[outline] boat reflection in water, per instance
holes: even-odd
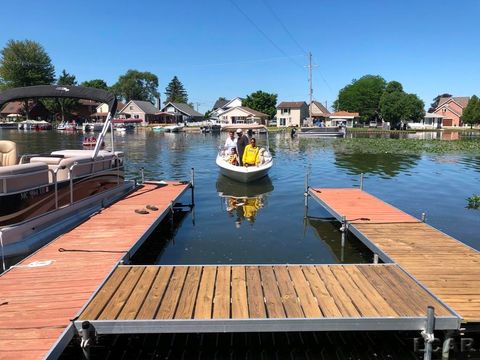
[[[267,202],[267,194],[271,192],[274,188],[270,178],[268,176],[248,184],[235,181],[225,176],[221,175],[217,178],[216,188],[218,193],[222,200],[222,204],[230,217],[235,219],[235,227],[240,228],[243,222],[253,224],[260,209],[264,208]]]

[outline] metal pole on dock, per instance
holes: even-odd
[[[421,221],[425,223],[426,221],[426,214],[427,213],[423,212],[421,217]]]
[[[145,167],[142,167],[140,169],[141,181],[142,185],[145,181],[144,168]]]
[[[363,190],[364,184],[364,173],[361,173],[360,176],[360,190]]]
[[[90,340],[91,342],[90,335],[90,324],[87,320],[82,323],[81,338],[82,338],[80,346],[82,349],[85,359],[89,360],[90,358]]]
[[[445,334],[445,338],[443,343],[442,352],[442,360],[447,360],[449,359],[449,355],[451,343],[453,335],[453,331],[446,331]]]
[[[191,201],[192,206],[194,206],[194,196],[195,178],[195,172],[194,168],[191,168]]]
[[[430,306],[428,306],[427,311],[426,328],[423,332],[422,330],[422,335],[424,339],[425,345],[424,360],[431,360],[432,352],[432,344],[434,340],[434,326],[435,318],[434,307]]]
[[[373,259],[373,263],[376,264],[378,264],[379,260],[379,257],[377,253],[374,253]]]
[[[305,208],[308,209],[308,196],[309,198],[308,191],[309,187],[308,183],[309,179],[308,170],[305,176],[305,182],[304,189],[305,187],[304,194],[305,199],[304,202]]]
[[[341,237],[341,262],[345,261],[344,260],[344,254],[346,238],[346,233],[344,232],[342,232]]]

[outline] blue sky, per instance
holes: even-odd
[[[76,76],[78,81],[102,78],[111,86],[128,68],[152,72],[159,77],[162,100],[166,85],[176,74],[187,89],[190,102],[199,103],[199,110],[205,112],[220,95],[229,98],[246,95],[257,90],[277,93],[279,101],[308,100],[308,79],[306,51],[312,51],[314,62],[314,98],[329,105],[336,99],[339,90],[354,79],[367,74],[382,75],[387,81],[396,80],[403,84],[405,91],[415,93],[428,105],[436,95],[447,91],[458,96],[480,95],[480,0],[443,1],[417,0],[310,0],[216,0],[166,1],[86,0],[82,1],[24,0],[20,9],[17,2],[2,2],[2,18],[0,22],[0,48],[10,39],[30,39],[41,43],[49,54],[58,74],[64,69]]]

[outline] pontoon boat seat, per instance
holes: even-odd
[[[34,157],[30,159],[30,163],[43,163],[47,164],[49,169],[54,170],[58,168],[57,173],[57,181],[69,180],[70,168],[76,163],[78,164],[72,169],[73,177],[77,177],[87,175],[92,173],[92,161],[91,157],[87,156],[78,156],[74,157],[69,157],[65,158],[59,157]],[[53,182],[52,174],[50,172],[49,177],[50,182]]]
[[[23,164],[0,167],[0,193],[7,193],[16,192],[24,190],[34,189],[44,185],[48,185],[49,181],[47,164],[43,163],[36,163],[30,164]]]
[[[6,140],[2,140],[1,142],[0,140],[0,166],[7,166],[16,165],[17,161],[17,158],[16,145],[14,142]]]

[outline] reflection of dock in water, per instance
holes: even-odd
[[[255,221],[258,211],[266,205],[267,194],[274,189],[272,182],[268,176],[251,183],[246,184],[237,182],[222,175],[217,179],[216,188],[219,195],[224,201],[225,209],[230,217],[235,217],[235,227],[240,228],[243,221],[253,224]]]
[[[332,255],[337,261],[339,263],[346,263],[350,264],[367,262],[372,259],[367,258],[372,253],[362,243],[353,237],[348,237],[348,235],[340,230],[341,224],[334,218],[319,218],[309,216],[305,218],[305,225],[309,225],[314,229],[320,240],[326,244]]]

